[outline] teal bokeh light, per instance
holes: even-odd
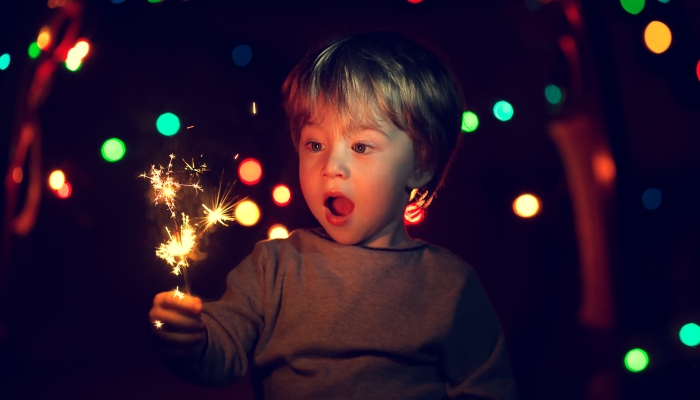
[[[514,110],[512,105],[508,101],[502,100],[497,102],[494,106],[493,111],[495,117],[501,121],[508,121],[512,118],[514,114]]]
[[[179,131],[180,127],[180,122],[178,117],[174,114],[168,112],[161,115],[156,121],[156,125],[158,132],[166,136],[170,136],[174,135]]]

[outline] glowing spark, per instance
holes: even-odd
[[[156,255],[164,260],[173,267],[173,273],[178,276],[182,267],[188,267],[187,257],[195,247],[196,243],[196,234],[189,222],[189,218],[186,214],[182,213],[182,223],[180,227],[179,235],[172,235],[166,226],[169,239],[166,243],[162,243],[156,250]]]
[[[176,287],[176,289],[174,289],[174,293],[173,297],[177,297],[180,301],[181,300],[184,298],[184,293],[183,293],[179,291],[179,287]]]
[[[189,126],[185,129],[189,129],[194,128],[194,126]]]
[[[231,188],[230,186],[221,194],[221,186],[212,201],[211,208],[204,204],[203,205],[205,217],[202,218],[205,226],[204,229],[206,231],[218,223],[224,226],[228,226],[226,222],[235,220],[234,213],[234,209],[238,202],[234,203],[230,196]]]
[[[186,170],[190,170],[191,171],[195,174],[197,175],[203,172],[204,172],[208,171],[207,167],[208,166],[204,163],[199,166],[196,166],[193,159],[191,164],[188,164],[183,158],[183,162],[184,162],[186,166]],[[201,190],[201,187],[199,187],[199,190]]]
[[[164,324],[159,320],[154,320],[153,322],[154,326],[158,329],[161,329]]]
[[[151,169],[149,173],[144,173],[138,176],[143,178],[148,179],[155,192],[154,204],[164,203],[168,208],[171,213],[171,218],[176,218],[176,209],[175,204],[176,196],[180,188],[184,186],[193,188],[195,191],[203,191],[199,182],[188,184],[183,184],[175,179],[172,168],[173,166],[172,162],[176,155],[170,153],[167,167],[151,165]],[[193,161],[191,166],[185,162],[186,168],[191,170],[196,174],[206,171],[206,164],[196,167]]]

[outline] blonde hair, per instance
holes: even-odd
[[[371,124],[380,116],[390,121],[412,139],[418,165],[424,170],[433,170],[433,179],[426,186],[431,193],[441,186],[459,137],[463,104],[459,88],[451,73],[436,55],[414,42],[398,34],[390,32],[371,32],[348,36],[335,40],[320,50],[306,56],[292,71],[283,84],[282,93],[294,145],[298,148],[301,129],[308,124],[320,123],[328,112],[351,128]]]

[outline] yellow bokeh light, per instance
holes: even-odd
[[[240,224],[244,226],[250,226],[255,225],[258,221],[260,217],[260,211],[256,203],[250,200],[244,200],[239,203],[236,207],[234,212],[235,220]]]
[[[665,24],[659,21],[653,21],[648,24],[644,32],[644,40],[647,47],[654,53],[659,54],[665,52],[670,47],[672,40],[672,36],[670,28]]]
[[[284,225],[280,224],[275,224],[269,229],[268,234],[269,239],[285,239],[289,237],[289,233],[287,229]]]
[[[73,48],[74,52],[74,56],[80,58],[78,59],[82,59],[87,56],[90,47],[88,42],[85,40],[79,40]]]
[[[280,206],[284,206],[288,204],[291,198],[291,194],[290,190],[287,186],[283,185],[277,185],[273,190],[273,199],[276,204]]]
[[[54,190],[58,190],[62,188],[64,184],[66,179],[64,173],[60,170],[55,170],[50,174],[49,179],[49,186]]]
[[[50,29],[47,27],[43,27],[40,31],[36,42],[38,46],[41,50],[44,50],[48,48],[51,42],[51,36]]]
[[[539,212],[540,204],[538,199],[534,196],[530,194],[524,194],[515,199],[513,205],[513,209],[516,215],[525,218],[529,218],[535,216]]]

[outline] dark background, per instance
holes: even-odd
[[[235,193],[253,198],[262,208],[262,218],[255,227],[233,226],[215,231],[202,245],[207,257],[190,268],[193,293],[214,300],[224,291],[224,277],[277,222],[291,229],[317,226],[299,191],[295,153],[287,131],[279,91],[285,76],[309,49],[335,36],[370,30],[394,30],[432,46],[446,58],[461,83],[468,107],[480,116],[481,125],[466,138],[446,184],[424,223],[411,229],[411,234],[450,249],[474,266],[502,321],[522,399],[582,399],[595,372],[608,367],[620,387],[620,398],[700,399],[700,349],[682,346],[676,332],[686,322],[700,323],[700,223],[696,185],[700,182],[700,83],[694,69],[700,57],[700,3],[693,0],[649,1],[636,17],[625,12],[618,1],[584,1],[582,16],[592,51],[584,54],[598,71],[601,105],[616,164],[615,236],[611,238],[616,319],[610,351],[599,354],[596,335],[577,322],[580,289],[578,252],[571,201],[560,157],[546,130],[547,123],[567,112],[567,103],[557,110],[547,105],[542,89],[551,82],[567,88],[569,77],[555,41],[569,29],[559,2],[470,0],[408,2],[399,0],[302,2],[288,1],[168,1],[153,5],[144,0],[127,0],[121,5],[102,0],[86,2],[81,35],[93,45],[79,72],[58,68],[50,95],[39,111],[43,133],[42,167],[46,177],[53,169],[62,168],[73,187],[72,197],[61,201],[45,185],[37,225],[28,237],[12,239],[8,293],[2,297],[0,320],[8,327],[0,337],[0,398],[253,398],[247,379],[228,389],[202,389],[180,381],[167,372],[150,346],[148,312],[154,294],[183,285],[153,253],[163,234],[148,200],[148,183],[136,177],[172,152],[184,157],[203,155],[213,170],[204,182],[215,185],[224,170],[224,179],[232,182],[239,159],[254,156],[263,164],[263,180],[256,186],[235,185]],[[0,7],[0,53],[11,53],[11,66],[0,74],[0,136],[2,165],[6,165],[10,137],[16,122],[17,103],[37,62],[26,57],[26,48],[55,13],[42,1],[6,1]],[[675,37],[669,52],[654,56],[643,46],[642,30],[654,18],[670,25]],[[512,213],[511,202],[524,191],[538,195],[544,205],[538,217],[523,220]],[[650,353],[650,368],[636,375],[626,371],[622,362],[625,352],[640,345]],[[111,136],[121,138],[128,148],[120,162],[108,163],[100,157],[100,145]],[[157,134],[154,120],[165,111],[179,115],[183,128],[173,138]],[[292,203],[283,209],[273,204],[269,191],[280,182],[292,187]],[[514,104],[515,117],[506,124],[495,119],[490,108],[501,98]],[[651,212],[642,207],[641,194],[651,186],[662,190],[663,203]],[[232,62],[231,51],[241,43],[253,48],[252,63],[240,68]],[[257,103],[258,114],[251,114],[252,101]]]

